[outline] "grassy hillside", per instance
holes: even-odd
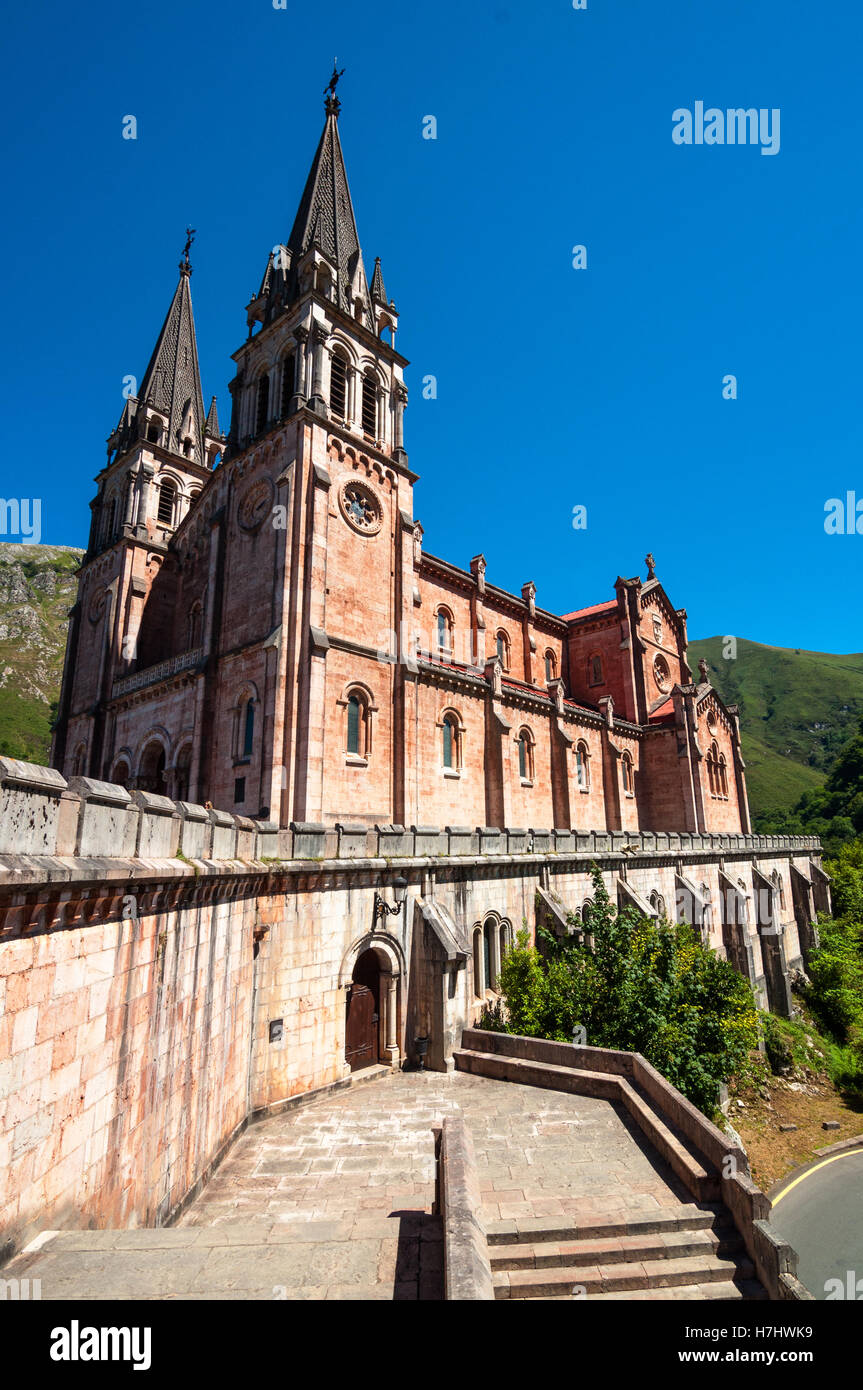
[[[59,693],[65,647],[68,612],[75,599],[76,587],[75,575],[83,551],[67,547],[2,543],[0,547],[0,753],[40,763],[48,763],[52,720]]]
[[[701,657],[708,661],[711,680],[726,702],[740,705],[743,748],[753,816],[791,807],[804,792],[820,786],[833,760],[853,736],[863,712],[863,654],[839,655],[773,647],[738,638],[736,660],[722,658],[724,638],[715,637],[690,643],[688,658],[694,672]]]

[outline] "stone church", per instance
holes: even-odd
[[[340,101],[331,87],[325,123],[289,237],[270,253],[258,291],[247,307],[248,336],[234,354],[231,431],[221,434],[214,397],[206,410],[199,375],[187,241],[173,298],[143,377],[110,436],[71,620],[52,764],[68,777],[85,776],[278,824],[529,827],[618,832],[747,833],[750,828],[737,710],[722,703],[703,663],[697,680],[687,663],[686,613],[667,596],[648,555],[646,579],[617,577],[610,597],[558,615],[540,606],[533,581],[513,594],[492,584],[481,553],[465,568],[429,553],[414,507],[415,475],[405,449],[406,360],[395,347],[399,316],[376,258],[370,277],[362,254],[338,130]]]

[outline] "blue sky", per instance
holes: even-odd
[[[6,389],[3,496],[42,494],[42,541],[83,545],[105,439],[120,413],[124,375],[142,375],[172,293],[187,222],[198,229],[192,284],[205,399],[215,392],[227,429],[232,353],[246,337],[244,308],[274,244],[287,237],[324,118],[322,95],[335,52],[344,68],[340,128],[367,268],[381,255],[387,288],[401,312],[398,347],[411,361],[406,436],[427,549],[464,566],[482,549],[491,582],[516,590],[533,578],[539,605],[563,612],[611,597],[615,576],[641,573],[648,548],[673,602],[688,609],[690,635],[732,634],[776,645],[859,652],[863,535],[826,536],[824,502],[862,489],[860,390],[860,288],[861,6],[790,1],[593,0],[576,12],[570,0],[413,5],[382,0],[274,9],[271,0],[153,0],[146,6],[49,4],[9,13],[2,105],[7,202],[0,243],[7,279],[2,371]],[[673,144],[672,111],[705,105],[781,109],[781,149]],[[587,270],[572,269],[573,245],[587,245]],[[121,138],[124,115],[137,116],[138,140]],[[438,140],[422,139],[423,116],[437,117]],[[722,399],[725,374],[738,377],[738,399]],[[574,505],[587,506],[587,530],[571,527]],[[422,379],[437,377],[438,399],[423,400]]]

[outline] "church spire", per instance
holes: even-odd
[[[187,228],[187,240],[179,267],[180,277],[167,315],[137,395],[141,406],[160,413],[167,425],[162,440],[164,448],[205,465],[204,438],[205,420],[190,285],[192,269],[188,253],[195,233]]]
[[[336,269],[336,298],[340,308],[349,309],[346,289],[353,284],[361,254],[356,222],[338,130],[338,116],[341,104],[335,93],[341,74],[334,65],[334,73],[326,90],[326,121],[312,164],[287,245],[293,265],[315,243]]]

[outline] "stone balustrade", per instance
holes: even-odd
[[[316,823],[292,823],[288,830],[266,822],[82,777],[66,780],[56,770],[0,757],[0,856],[124,859],[248,862],[323,860],[403,860],[548,858],[586,860],[613,858],[715,856],[752,853],[821,853],[818,837],[698,833],[671,831],[620,832],[533,828],[396,826],[345,822],[332,827]]]

